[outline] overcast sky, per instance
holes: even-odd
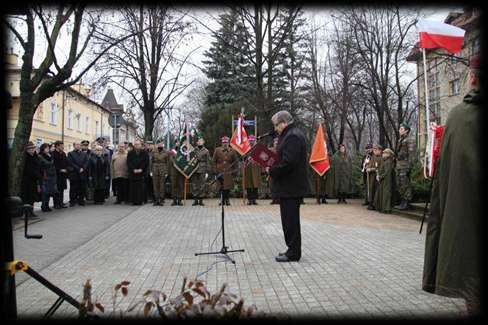
[[[183,56],[190,51],[194,51],[185,70],[185,75],[189,78],[200,78],[204,76],[201,70],[203,66],[202,62],[205,58],[203,53],[209,49],[213,40],[210,30],[217,30],[219,27],[217,19],[222,10],[216,7],[189,7],[190,11],[190,15],[195,17],[206,25],[204,26],[200,23],[194,23],[198,32],[188,46],[180,49],[180,55]],[[326,29],[330,18],[330,13],[333,8],[322,6],[304,6],[304,16],[310,21],[314,20],[317,26],[324,26]],[[445,7],[428,7],[423,11],[427,19],[443,21],[450,11],[461,11],[461,8],[451,6]],[[67,57],[67,53],[69,48],[69,30],[65,34],[61,34],[63,37],[60,44],[64,44],[56,49],[61,56]],[[124,104],[124,97],[121,91],[116,86],[112,86],[117,97],[121,102],[119,103]],[[36,53],[41,54],[45,52],[47,44],[37,44]],[[94,99],[100,101],[105,91],[104,89],[94,96]],[[20,47],[18,44],[13,46],[15,52],[21,57]],[[34,65],[38,66],[40,62],[41,56],[35,58]],[[185,99],[183,95],[178,101],[181,104]],[[81,64],[76,70],[80,69],[85,65]],[[412,63],[412,71],[415,71],[415,67]],[[90,76],[86,76],[85,80],[90,80]],[[411,31],[415,33],[415,29]],[[38,36],[38,40],[42,38]]]

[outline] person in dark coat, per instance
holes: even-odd
[[[484,256],[481,239],[485,232],[482,221],[484,217],[482,202],[485,198],[482,186],[484,164],[482,164],[482,152],[483,136],[482,125],[484,106],[479,88],[480,56],[475,54],[469,61],[470,69],[469,80],[470,90],[461,103],[450,111],[446,122],[441,147],[440,156],[436,162],[431,197],[431,208],[427,228],[422,286],[423,291],[453,298],[465,298],[468,314],[475,315],[481,313],[482,265]]]
[[[337,194],[338,199],[338,203],[347,203],[345,199],[347,195],[351,193],[352,185],[352,162],[350,156],[347,154],[345,145],[340,143],[339,149],[335,154],[333,159],[334,161],[335,190]]]
[[[371,179],[370,175],[368,175],[367,169],[370,164],[373,154],[373,145],[370,143],[366,145],[365,150],[365,154],[362,160],[362,165],[361,163],[362,169],[362,178],[363,182],[364,190],[365,201],[364,201],[363,205],[368,205],[372,204],[373,199],[372,201],[371,197],[374,198],[371,194],[370,190],[373,183],[376,182],[375,178]]]
[[[95,146],[94,154],[90,157],[88,165],[88,180],[91,186],[94,190],[94,204],[102,204],[105,202],[107,185],[108,185],[107,180],[111,179],[110,178],[110,166],[106,158],[103,154],[103,147],[99,145]]]
[[[144,202],[145,196],[145,177],[148,173],[149,163],[149,157],[147,151],[143,149],[140,141],[134,141],[134,149],[128,153],[127,158],[129,185],[130,201],[134,205],[140,205]]]
[[[286,111],[279,111],[273,115],[271,120],[275,130],[279,135],[277,151],[280,161],[270,168],[265,168],[269,172],[273,180],[273,187],[272,189],[274,197],[278,197],[280,201],[280,209],[282,224],[286,245],[289,249],[284,253],[279,254],[275,259],[279,262],[299,261],[301,257],[300,207],[301,199],[310,192],[309,183],[307,179],[307,142],[304,133],[293,123],[293,119],[290,113]]]
[[[383,213],[391,213],[392,205],[392,197],[394,177],[394,152],[390,148],[386,148],[382,154],[382,161],[377,163],[377,172],[375,177],[377,183],[375,186],[374,200],[373,205],[376,210]]]
[[[244,182],[247,194],[248,201],[247,205],[257,205],[258,193],[258,189],[261,185],[261,179],[262,167],[251,158],[253,157],[248,157],[244,166]],[[253,134],[248,137],[251,148],[256,144],[256,138]]]
[[[68,153],[68,160],[71,166],[71,170],[69,174],[70,188],[69,194],[70,198],[70,206],[73,206],[77,203],[83,206],[85,205],[85,200],[87,185],[87,174],[88,162],[89,158],[87,152],[82,150],[80,143],[74,143],[74,150]]]
[[[36,152],[36,147],[33,142],[29,141],[25,148],[25,159],[21,185],[21,191],[20,195],[23,203],[32,205],[36,202],[40,201],[41,185],[41,169],[40,162],[38,156]]]
[[[67,180],[68,174],[71,168],[66,154],[64,151],[64,145],[62,141],[56,141],[54,144],[55,149],[52,154],[53,155],[57,176],[57,184],[58,192],[54,198],[54,208],[57,209],[65,208],[68,206],[63,203],[64,195],[64,191],[67,187]]]
[[[53,210],[49,208],[49,203],[51,196],[55,197],[53,196],[58,192],[57,188],[57,184],[56,169],[54,164],[54,160],[51,154],[50,148],[50,144],[44,142],[40,147],[39,161],[41,168],[41,197],[42,201],[41,210],[44,212],[48,212]]]

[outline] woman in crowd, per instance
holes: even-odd
[[[116,194],[116,200],[115,204],[119,204],[123,202],[128,203],[128,184],[127,180],[128,176],[127,157],[127,153],[125,149],[125,145],[122,143],[118,144],[116,153],[112,156],[111,165],[112,177],[113,181],[114,191]]]
[[[41,192],[41,172],[40,161],[37,153],[36,152],[36,147],[33,142],[29,141],[25,148],[25,160],[23,173],[21,185],[21,198],[24,204],[29,204],[33,206],[34,202],[41,201],[39,197]]]
[[[97,144],[94,149],[94,154],[92,154],[89,160],[88,169],[88,180],[90,185],[93,189],[93,199],[95,204],[103,204],[105,200],[107,185],[107,181],[110,175],[110,166],[108,161],[102,154],[103,147]]]
[[[47,143],[43,143],[40,147],[39,159],[41,170],[41,197],[42,201],[41,210],[44,212],[53,211],[49,207],[49,203],[51,196],[55,197],[54,196],[57,192],[57,180],[56,169],[54,163],[54,159],[52,155],[50,149],[51,145]]]
[[[346,204],[346,196],[351,193],[352,185],[352,162],[350,157],[347,153],[345,144],[339,144],[339,150],[335,153],[333,157],[335,189],[338,199],[338,203],[342,203]]]
[[[393,187],[393,178],[394,164],[393,160],[394,154],[391,149],[387,148],[382,153],[383,160],[380,165],[378,171],[376,178],[378,183],[377,188],[374,199],[374,206],[377,211],[384,213],[391,213],[391,199]]]

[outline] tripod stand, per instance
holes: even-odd
[[[228,248],[225,244],[225,224],[224,226],[225,214],[223,188],[223,181],[224,183],[223,175],[219,175],[217,178],[220,184],[220,189],[221,211],[221,218],[222,240],[222,246],[220,250],[220,251],[213,252],[209,252],[195,253],[195,256],[202,255],[206,255],[221,254],[223,255],[234,264],[235,264],[235,260],[233,260],[229,255],[228,257],[228,253],[237,252],[244,252],[244,249],[230,250],[228,250]]]

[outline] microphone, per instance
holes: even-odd
[[[265,137],[269,136],[273,136],[275,135],[275,131],[270,131],[266,133],[257,137],[257,140],[259,140]]]

